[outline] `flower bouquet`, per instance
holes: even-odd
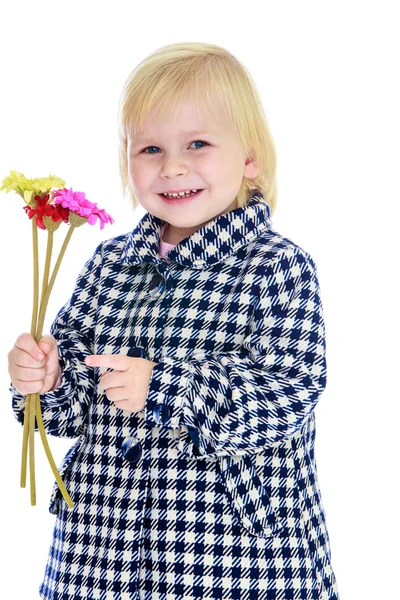
[[[105,223],[114,223],[112,217],[85,198],[84,192],[74,192],[65,188],[65,181],[51,174],[48,178],[27,179],[22,173],[11,170],[9,176],[4,178],[0,190],[14,191],[23,198],[26,204],[23,208],[32,222],[33,260],[34,277],[33,282],[33,305],[31,325],[31,334],[37,342],[41,339],[46,310],[51,292],[63,257],[74,230],[87,222],[92,226],[99,218],[101,230]],[[26,477],[28,450],[29,449],[31,506],[36,505],[36,495],[34,449],[35,418],[48,461],[64,498],[70,508],[74,506],[58,471],[48,444],[42,418],[39,393],[27,394],[24,416],[20,486],[26,487]],[[58,229],[62,222],[70,224],[52,273],[49,278],[54,232]],[[38,229],[47,230],[47,245],[40,302],[39,306],[39,274]]]

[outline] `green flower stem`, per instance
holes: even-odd
[[[30,478],[30,485],[31,505],[34,506],[36,505],[36,488],[35,473],[34,450],[34,444],[35,436],[34,438],[35,428],[35,394],[30,394],[30,403],[29,426],[29,456]]]
[[[37,341],[41,339],[44,321],[49,298],[64,255],[75,226],[70,226],[61,249],[51,277],[50,282],[48,282],[48,278],[53,242],[53,232],[48,231],[48,240],[44,273],[41,299],[37,329]],[[36,415],[38,428],[46,455],[62,494],[68,506],[73,509],[74,504],[68,493],[59,473],[51,452],[47,439],[42,417],[40,402],[40,394],[35,394]]]
[[[30,403],[27,396],[26,401],[24,415],[23,437],[22,452],[21,473],[20,482],[20,487],[25,488],[26,486],[26,469],[28,448],[29,432],[29,425]]]
[[[38,407],[40,412],[40,394],[36,393],[31,395],[30,401],[29,422],[29,452],[30,460],[31,506],[36,505],[36,491],[35,468],[34,456],[35,420],[37,409]],[[41,305],[43,300],[44,295],[47,288],[53,243],[53,232],[48,230],[46,257],[42,284]],[[35,298],[34,311],[35,322],[32,321],[32,330],[35,326],[35,339],[38,343],[41,337],[36,328],[36,322],[38,314],[38,305],[37,301],[38,295],[38,280],[39,276],[38,261],[38,244],[37,227],[35,222],[35,239],[36,257],[35,264],[37,267],[35,274]],[[50,454],[51,460],[54,462],[52,455]],[[50,450],[46,439],[48,451]],[[43,422],[41,418],[40,419],[43,428]],[[43,439],[42,433],[40,431],[42,439]],[[57,470],[58,478],[59,475]],[[39,422],[38,427],[39,430]]]
[[[74,508],[74,504],[65,486],[59,473],[50,450],[46,435],[41,413],[40,406],[40,396],[38,393],[36,396],[36,415],[38,424],[38,428],[40,433],[43,445],[45,452],[62,494],[67,504],[70,508]]]
[[[62,246],[51,276],[50,280],[41,302],[39,313],[38,323],[37,328],[37,334],[39,339],[41,338],[45,316],[49,299],[60,265],[73,232],[75,228],[75,226],[70,225],[69,229]]]
[[[40,304],[40,309],[41,309],[45,295],[48,285],[52,251],[53,247],[53,242],[54,232],[47,229],[47,241],[46,256],[44,270],[42,285],[42,290]],[[41,332],[40,336],[37,341],[39,341],[41,337]],[[39,332],[36,334],[39,336]]]
[[[32,219],[32,230],[33,252],[33,266],[34,278],[33,303],[33,307],[31,325],[31,334],[34,336],[36,332],[36,328],[38,311],[38,304],[39,282],[39,263],[38,240],[38,236],[36,220],[36,214]]]
[[[34,446],[35,418],[44,448],[48,460],[64,498],[70,508],[74,506],[58,471],[48,443],[42,417],[39,393],[27,394],[24,421],[23,444],[21,472],[21,488],[26,486],[26,477],[27,455],[29,446],[30,461],[31,505],[36,505],[36,490],[34,456]],[[48,231],[48,236],[40,305],[38,317],[38,288],[39,270],[38,241],[36,219],[36,215],[32,220],[34,275],[34,293],[31,332],[37,342],[41,339],[46,311],[50,295],[65,252],[75,227],[71,224],[62,246],[51,277],[49,282],[50,263],[53,245],[53,232]]]
[[[31,432],[30,427],[33,417],[33,425],[35,422],[35,414],[33,394],[28,394],[26,398],[26,404],[24,416],[23,445],[22,449],[21,470],[21,487],[25,487],[26,483],[27,456],[28,450],[28,442],[31,455],[30,460],[31,494],[31,504],[36,492],[32,492],[35,488],[34,455],[34,443],[31,439]],[[33,271],[34,275],[33,284],[33,305],[31,325],[31,335],[35,337],[38,309],[38,280],[39,266],[38,239],[36,219],[36,214],[32,219],[32,233],[33,255]]]
[[[35,394],[30,394],[29,397],[30,408],[29,415],[29,459],[30,481],[30,487],[31,505],[36,506],[36,488],[35,467],[34,438],[35,428]],[[33,245],[34,273],[34,292],[33,309],[31,325],[31,333],[37,342],[39,340],[36,336],[36,327],[38,312],[39,282],[39,264],[38,235],[36,217],[32,219],[33,235]]]

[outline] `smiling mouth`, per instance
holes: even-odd
[[[166,203],[171,204],[178,204],[187,201],[189,201],[199,196],[203,190],[204,189],[198,189],[197,192],[186,195],[170,197],[167,197],[162,194],[158,194]]]

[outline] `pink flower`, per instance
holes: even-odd
[[[99,218],[100,222],[100,229],[103,229],[105,223],[113,223],[114,221],[110,215],[103,209],[99,209],[96,203],[93,203],[86,199],[84,192],[73,192],[72,189],[63,188],[58,190],[53,190],[54,204],[59,204],[83,218],[87,218],[89,224],[94,225]]]

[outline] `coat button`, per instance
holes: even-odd
[[[140,442],[136,438],[132,437],[127,437],[123,442],[121,446],[123,455],[126,460],[133,463],[137,462],[140,458],[142,453],[142,448]]]
[[[166,422],[170,416],[170,408],[165,404],[157,404],[153,410],[153,417],[157,424]]]
[[[199,450],[200,444],[198,430],[195,428],[188,426],[187,425],[187,430],[190,437],[193,443],[193,455],[199,457],[197,456],[201,456]]]
[[[156,274],[153,279],[150,285],[149,292],[150,297],[155,298],[157,298],[161,296],[165,289],[165,281],[161,274]]]
[[[127,356],[132,357],[139,357],[148,360],[148,357],[144,349],[140,347],[133,347],[128,350]]]

